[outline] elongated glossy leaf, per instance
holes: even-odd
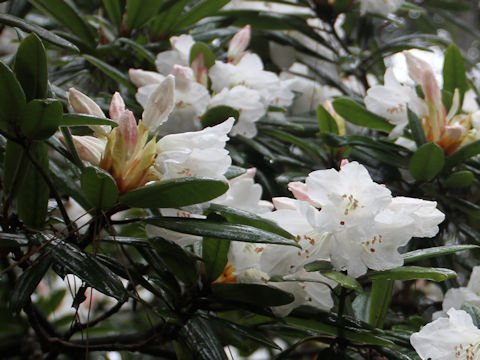
[[[228,180],[232,179],[246,173],[246,169],[237,166],[231,165],[233,166],[230,166],[226,173],[224,175]]]
[[[445,181],[445,183],[444,181],[445,186],[452,188],[460,188],[467,187],[471,185],[474,179],[474,175],[471,171],[467,170],[463,170],[461,171],[455,172],[449,175]]]
[[[218,278],[223,271],[228,261],[227,255],[230,247],[230,241],[226,240],[210,238],[204,238],[202,244],[202,257],[204,260],[204,266],[205,272],[209,281],[213,281]]]
[[[198,278],[198,273],[195,258],[180,246],[173,242],[159,238],[150,239],[150,241],[157,254],[158,254],[170,271],[178,278],[184,282],[191,284],[195,282]]]
[[[202,42],[195,42],[195,44],[191,47],[189,57],[189,63],[190,65],[200,53],[202,53],[204,64],[208,69],[215,64],[215,57],[212,51],[208,45]],[[238,115],[234,118],[238,119]]]
[[[26,98],[21,86],[8,66],[0,61],[0,129],[9,133],[13,133],[13,123],[16,122],[23,109],[26,104]]]
[[[107,210],[113,207],[117,203],[118,197],[118,189],[115,181],[112,176],[99,168],[92,167],[88,167],[83,169],[81,177],[81,185],[82,191],[85,197],[95,208],[100,209]]]
[[[294,299],[293,295],[285,291],[279,289],[275,287],[259,284],[235,283],[220,283],[212,285],[212,293],[217,297],[224,299],[249,303],[267,306],[279,306],[291,303]]]
[[[10,26],[17,27],[27,32],[32,32],[36,34],[41,38],[53,44],[63,48],[68,49],[75,52],[79,52],[78,47],[73,44],[65,39],[37,25],[31,23],[23,19],[7,14],[0,14],[0,23]]]
[[[45,49],[40,39],[35,34],[31,34],[24,39],[20,45],[16,54],[14,67],[16,76],[24,91],[27,101],[29,101],[35,98],[45,98],[47,95],[48,75],[46,54]]]
[[[382,328],[391,300],[394,282],[393,280],[384,278],[382,279],[377,279],[372,282],[372,287],[370,295],[369,318],[369,323],[373,326],[378,328]]]
[[[12,199],[15,196],[24,177],[29,164],[23,147],[19,144],[10,140],[7,140],[5,154],[5,158],[3,180],[3,194],[4,202],[8,198]]]
[[[394,126],[381,117],[369,111],[358,103],[350,99],[346,98],[339,98],[333,101],[333,106],[336,112],[346,120],[354,124],[362,126],[369,128],[381,130],[386,132],[390,132]]]
[[[217,11],[227,4],[231,0],[204,0],[200,2],[186,13],[174,24],[174,28],[178,30],[189,26],[194,24],[200,20],[206,17],[216,15]]]
[[[217,204],[211,204],[207,211],[215,213],[224,217],[230,223],[247,225],[261,229],[266,231],[271,232],[290,239],[295,240],[294,236],[282,228],[276,223],[274,221],[265,219],[252,213],[239,209]]]
[[[99,59],[90,55],[83,55],[84,58],[108,76],[117,82],[121,84],[131,91],[132,93],[136,93],[136,88],[130,81],[127,75],[118,70],[118,69]]]
[[[27,302],[39,283],[42,279],[50,266],[51,262],[50,256],[42,256],[36,261],[26,270],[22,274],[15,283],[15,285],[10,297],[10,312],[18,313]]]
[[[123,194],[120,198],[120,202],[133,207],[150,208],[175,208],[205,202],[213,199],[225,193],[228,189],[228,185],[226,182],[216,179],[193,177],[188,177],[164,181],[143,187]]]
[[[17,247],[25,246],[29,244],[29,240],[27,239],[25,235],[15,234],[0,232],[0,248]]]
[[[109,17],[112,23],[118,28],[119,28],[122,22],[122,4],[121,0],[103,0],[103,3]]]
[[[47,205],[49,197],[49,188],[42,175],[38,169],[30,162],[28,162],[27,168],[17,196],[17,209],[20,219],[28,226],[37,229],[41,229],[44,225],[47,214]],[[49,174],[48,146],[42,142],[32,143],[29,149],[30,155],[43,170],[45,174]]]
[[[442,97],[443,103],[447,110],[452,106],[452,96],[454,93],[455,89],[458,89],[460,96],[460,108],[462,107],[463,99],[468,86],[466,77],[464,59],[459,49],[454,43],[448,46],[445,52],[443,70],[443,90],[447,90],[443,94],[444,96]]]
[[[47,139],[57,131],[63,114],[63,106],[58,100],[50,99],[36,99],[31,101],[26,105],[22,114],[19,120],[21,130],[24,135],[30,139],[39,140]]]
[[[222,345],[219,341],[216,335],[206,320],[198,316],[196,316],[188,321],[179,332],[180,338],[189,350],[192,356],[192,359],[201,360],[228,360]]]
[[[154,16],[155,16],[164,3],[162,1],[154,0],[127,0],[126,5],[126,22],[127,28],[132,29],[137,29],[143,25]]]
[[[477,140],[464,146],[463,146],[451,155],[446,158],[445,164],[446,168],[450,168],[461,163],[474,156],[480,153],[480,140]]]
[[[227,106],[222,105],[211,108],[201,117],[202,127],[209,127],[217,125],[225,121],[230,117],[234,117],[238,121],[240,115],[239,111],[232,108],[233,107]]]
[[[327,278],[335,281],[341,285],[343,287],[350,289],[352,289],[358,292],[362,292],[364,290],[363,289],[360,283],[354,278],[343,273],[329,270],[327,271],[322,271],[320,272],[323,276]]]
[[[356,319],[368,323],[369,319],[370,297],[370,292],[363,292],[355,297],[354,301],[352,302],[352,306]]]
[[[405,264],[426,259],[429,258],[446,255],[453,254],[457,252],[479,248],[479,246],[475,245],[449,245],[445,246],[442,246],[417,250],[402,254],[403,259]]]
[[[123,300],[127,294],[119,278],[111,271],[103,265],[90,254],[82,251],[72,245],[59,240],[53,240],[49,246],[50,247],[53,258],[69,271],[77,276],[84,281],[90,286],[106,295],[116,298],[118,300]]]
[[[102,125],[108,125],[114,127],[118,126],[118,123],[112,120],[106,118],[102,118],[84,114],[67,113],[62,115],[63,116],[60,122],[59,126],[79,126]]]
[[[92,27],[85,21],[80,12],[69,0],[28,0],[35,6],[49,15],[67,28],[71,30],[73,34],[83,41],[86,44],[93,48],[95,45],[95,37],[96,35]]]
[[[173,25],[177,20],[180,16],[185,7],[189,2],[191,0],[176,0],[170,3],[174,4],[167,9],[163,10],[160,14],[153,18],[150,24],[150,28],[153,34],[160,34],[167,33],[171,30]]]
[[[465,213],[477,219],[480,219],[480,206],[477,205],[467,200],[465,200],[459,197],[443,196],[445,197],[442,197],[446,203],[455,208],[460,210]]]
[[[397,268],[383,271],[376,271],[367,273],[367,277],[371,279],[382,279],[399,280],[403,280],[426,279],[436,281],[443,281],[457,276],[455,272],[452,270],[444,268],[433,268],[414,266],[405,266]]]
[[[317,108],[316,113],[320,131],[323,132],[330,132],[336,134],[338,134],[338,126],[335,120],[329,112],[320,104]]]
[[[144,57],[149,62],[153,65],[155,64],[156,56],[146,48],[140,44],[130,39],[126,38],[119,38],[118,41],[124,43],[128,45],[140,55]]]
[[[149,218],[145,218],[144,221],[150,224],[178,232],[207,237],[257,243],[269,243],[283,245],[287,245],[299,247],[296,241],[260,229],[245,225],[237,224],[221,223],[205,220],[189,218],[165,217]]]
[[[408,120],[410,129],[412,133],[413,138],[418,148],[419,147],[423,145],[427,142],[427,141],[424,130],[421,124],[421,122],[417,115],[412,111],[408,108]]]
[[[445,155],[443,150],[437,144],[433,143],[426,143],[419,148],[410,159],[409,167],[410,173],[416,180],[429,180],[433,178],[442,170],[445,163]]]

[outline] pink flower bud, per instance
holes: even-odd
[[[187,91],[190,87],[191,83],[195,81],[194,74],[193,70],[191,68],[179,65],[174,65],[172,74],[175,76],[175,80],[176,86],[178,89]]]
[[[349,163],[349,160],[347,159],[342,159],[340,164],[340,168],[341,168]]]
[[[151,131],[155,131],[168,117],[175,105],[174,91],[175,89],[175,79],[173,75],[169,75],[154,91],[149,97],[148,100],[147,105],[143,113],[143,117],[142,121],[145,127]]]
[[[67,99],[69,104],[73,111],[79,114],[83,114],[90,115],[98,117],[105,118],[104,114],[100,107],[91,99],[87,96],[81,92],[71,87],[67,93]],[[110,126],[93,125],[89,127],[96,133],[102,136],[106,136],[110,132],[111,128]]]
[[[208,70],[206,66],[204,64],[204,56],[202,51],[200,51],[192,62],[191,67],[193,71],[195,80],[199,83],[205,86],[207,86],[208,82]]]
[[[240,31],[236,33],[232,39],[229,44],[228,52],[227,54],[228,58],[234,62],[240,57],[246,49],[250,41],[251,33],[251,29],[250,25],[247,25],[240,30]]]
[[[129,110],[124,110],[120,115],[118,121],[119,125],[119,129],[120,135],[122,139],[128,150],[128,157],[133,152],[137,144],[138,134],[138,129],[136,121],[133,113]]]
[[[111,119],[117,122],[118,122],[120,118],[125,111],[125,104],[121,95],[117,92],[116,91],[111,100],[111,101],[109,109],[109,115]]]
[[[131,68],[133,69],[129,69],[128,73],[131,81],[136,87],[140,87],[152,84],[161,83],[166,77],[158,73],[150,71],[146,71],[139,69],[135,69]]]

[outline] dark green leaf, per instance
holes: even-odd
[[[471,171],[467,170],[463,170],[461,171],[455,172],[449,175],[445,181],[445,183],[444,181],[445,186],[452,188],[458,188],[467,187],[471,185],[474,179],[474,175]]]
[[[155,64],[156,56],[143,46],[136,42],[130,39],[126,38],[119,38],[118,41],[124,43],[128,45],[133,49],[140,55],[150,62],[153,66]]]
[[[360,283],[354,278],[343,273],[329,270],[325,270],[327,271],[320,271],[321,275],[338,283],[343,287],[350,289],[352,289],[358,292],[362,292],[364,290],[363,289]]]
[[[443,90],[445,90],[443,98],[443,103],[446,109],[450,109],[452,102],[452,97],[455,89],[458,89],[460,96],[460,104],[459,108],[461,109],[463,101],[464,95],[467,89],[467,82],[465,70],[464,60],[460,51],[454,43],[448,46],[445,52],[443,70]],[[445,95],[450,94],[452,95]]]
[[[13,133],[13,123],[16,122],[23,109],[26,104],[26,98],[21,86],[15,77],[10,68],[0,61],[0,129],[11,134]]]
[[[48,256],[41,256],[26,270],[22,274],[16,281],[10,297],[10,312],[18,313],[25,304],[29,301],[30,297],[49,268],[51,263],[51,258]]]
[[[367,273],[367,277],[371,279],[380,279],[401,280],[405,280],[426,279],[436,281],[443,281],[457,276],[455,272],[452,270],[444,268],[433,268],[414,266],[405,266],[401,267],[383,271],[375,271]]]
[[[206,320],[198,316],[196,316],[191,319],[180,329],[179,336],[186,346],[195,360],[228,360],[222,346],[213,330],[211,328]]]
[[[204,260],[204,265],[205,271],[207,275],[208,280],[212,282],[220,276],[224,269],[228,261],[227,255],[230,247],[230,241],[226,240],[210,238],[204,238],[202,244],[202,257]]]
[[[82,191],[86,199],[90,202],[92,206],[98,209],[107,210],[113,207],[117,203],[118,197],[118,189],[115,181],[110,174],[98,168],[92,167],[87,167],[83,169],[80,180]]]
[[[445,162],[446,168],[450,168],[461,163],[470,158],[480,153],[480,139],[461,147],[455,152],[451,155],[447,157]]]
[[[179,30],[194,24],[200,20],[206,17],[216,15],[217,11],[227,4],[231,0],[204,0],[200,2],[186,13],[182,17],[178,19],[174,25],[175,30]]]
[[[326,260],[318,260],[307,264],[304,266],[305,270],[309,272],[320,271],[325,271],[332,270],[333,268],[331,262],[330,262]]]
[[[445,163],[445,156],[444,152],[441,147],[434,143],[427,143],[418,148],[418,149],[413,155],[410,160],[409,167],[410,172],[413,177],[417,180],[429,180],[433,178],[442,170]]]
[[[83,57],[92,64],[111,78],[120,84],[121,84],[131,91],[132,93],[136,93],[136,88],[130,81],[127,75],[123,73],[115,67],[112,66],[102,60],[92,56],[84,54]]]
[[[91,48],[95,47],[95,37],[96,35],[93,29],[83,18],[80,11],[68,0],[28,0],[35,6],[49,15],[67,28],[71,30],[71,32]]]
[[[170,1],[171,6],[167,9],[163,10],[160,14],[153,18],[150,24],[150,28],[153,34],[157,35],[167,33],[169,33],[172,28],[173,24],[177,21],[185,7],[191,0],[176,0],[174,1]]]
[[[219,223],[211,221],[191,218],[163,217],[152,218],[145,218],[144,221],[150,224],[178,232],[207,237],[257,243],[269,243],[283,245],[287,245],[299,247],[296,241],[283,237],[279,235],[246,225],[223,223]]]
[[[71,113],[67,113],[62,115],[63,116],[60,122],[59,126],[79,126],[102,125],[108,125],[114,127],[118,126],[118,123],[112,120],[106,118],[102,118],[90,115],[82,114]]]
[[[143,187],[126,193],[120,196],[120,202],[133,207],[150,208],[174,208],[201,203],[211,200],[225,193],[228,189],[228,183],[217,179],[194,177],[186,177],[184,178],[172,179]]]
[[[335,120],[329,112],[324,108],[322,104],[320,104],[317,108],[316,113],[320,131],[323,132],[330,132],[336,134],[338,134],[338,126]]]
[[[47,205],[49,197],[49,188],[40,171],[30,161],[27,167],[26,172],[18,192],[17,201],[17,209],[20,219],[28,226],[37,229],[43,228],[47,214]],[[45,174],[49,174],[48,146],[41,141],[36,143],[32,143],[29,149],[30,156],[33,158]]]
[[[105,8],[112,23],[118,28],[119,28],[122,22],[122,4],[121,0],[103,0],[103,3]]]
[[[391,300],[394,282],[393,280],[383,278],[381,279],[377,279],[372,281],[372,287],[370,296],[369,317],[369,323],[373,326],[378,328],[382,328]]]
[[[293,295],[285,291],[279,289],[275,287],[259,284],[235,283],[220,283],[212,285],[212,294],[216,297],[228,300],[243,302],[259,305],[270,306],[279,306],[291,303],[294,299]]]
[[[74,274],[84,281],[90,286],[104,294],[115,298],[120,301],[124,299],[127,294],[119,278],[112,272],[103,265],[90,254],[82,251],[72,245],[59,240],[53,240],[49,246],[53,257],[58,262],[70,272]]]
[[[45,98],[47,95],[48,75],[47,64],[47,60],[44,46],[36,34],[31,34],[24,39],[20,45],[16,54],[14,67],[16,76],[24,91],[27,101],[37,98]]]
[[[215,57],[212,51],[208,45],[202,42],[195,42],[195,44],[191,47],[189,57],[189,64],[191,64],[196,58],[201,53],[203,57],[203,62],[204,64],[208,69],[215,64]],[[238,113],[236,117],[237,121],[238,119]],[[234,115],[229,115],[232,116]]]
[[[230,117],[234,117],[237,122],[240,115],[239,111],[232,108],[224,105],[220,105],[209,109],[205,114],[201,117],[202,127],[211,127],[219,124],[225,121]]]
[[[370,300],[370,292],[363,292],[355,297],[354,301],[352,303],[352,308],[354,312],[355,316],[355,318],[361,321],[366,322],[368,323],[370,315],[369,316]]]
[[[26,21],[23,19],[7,14],[0,14],[0,23],[10,26],[17,27],[27,32],[32,32],[36,34],[41,38],[57,46],[71,50],[75,52],[79,52],[78,47],[61,37],[39,26]]]
[[[209,213],[214,213],[220,215],[226,219],[230,223],[247,225],[270,232],[281,236],[290,239],[295,240],[294,236],[279,226],[274,221],[265,219],[259,216],[249,212],[239,209],[217,204],[211,204],[207,211]]]
[[[24,177],[29,164],[23,147],[19,144],[8,139],[7,141],[5,153],[5,158],[3,180],[3,198],[5,202],[8,197],[10,202],[16,194]]]
[[[408,110],[408,120],[410,129],[412,133],[412,136],[418,148],[419,147],[420,147],[426,143],[427,143],[427,141],[424,130],[422,126],[421,121],[415,113],[409,109]]]
[[[333,101],[333,106],[336,112],[346,120],[354,124],[362,126],[369,128],[381,130],[386,132],[390,132],[394,127],[394,126],[381,117],[369,111],[358,103],[350,99],[346,98],[338,98]]]
[[[246,169],[242,168],[241,167],[232,165],[233,166],[230,166],[226,173],[223,175],[229,180],[230,180],[239,176],[245,173],[246,173]]]
[[[153,0],[127,0],[126,5],[126,24],[128,29],[138,29],[158,13],[159,9],[163,6],[163,1]]]
[[[26,106],[19,120],[21,130],[24,135],[30,139],[39,140],[47,139],[57,131],[63,114],[63,106],[58,100],[50,99],[36,99],[29,102]]]
[[[474,245],[449,245],[445,246],[442,246],[430,248],[416,250],[406,253],[402,254],[403,259],[405,264],[430,258],[435,257],[452,254],[461,251],[469,250],[478,248],[480,246]]]

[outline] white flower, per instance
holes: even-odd
[[[474,324],[469,314],[461,310],[450,309],[447,313],[449,318],[440,318],[424,326],[421,331],[413,334],[410,339],[412,345],[422,360],[451,360],[455,359],[462,360],[477,360],[480,355],[480,330]]]
[[[395,12],[402,4],[404,0],[360,0],[360,10],[362,15],[368,12],[371,13],[375,13],[380,14],[386,16],[390,14]]]
[[[251,138],[255,136],[257,132],[255,122],[265,115],[266,111],[266,107],[261,101],[261,97],[258,91],[240,85],[229,89],[225,88],[220,92],[211,98],[209,107],[214,107],[222,105],[229,106],[239,111],[240,115],[237,124],[232,128],[231,135],[242,135],[248,138]]]
[[[443,315],[445,311],[451,308],[460,309],[464,303],[471,303],[476,305],[480,305],[480,266],[475,266],[472,270],[469,281],[466,287],[452,288],[447,291],[444,298],[442,305],[443,312],[438,312],[440,313],[436,315]]]
[[[195,42],[192,36],[188,35],[182,35],[178,37],[176,36],[171,37],[170,41],[172,48],[172,50],[162,52],[158,54],[155,62],[157,69],[160,74],[167,75],[172,73],[174,65],[189,66],[189,61],[190,51]]]

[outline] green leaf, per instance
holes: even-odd
[[[442,246],[423,249],[416,250],[402,254],[403,259],[405,264],[426,259],[434,257],[442,256],[456,253],[456,252],[469,250],[479,248],[479,246],[475,245],[449,245],[445,246]]]
[[[79,52],[78,47],[61,37],[37,25],[31,23],[20,18],[7,14],[0,14],[0,23],[10,26],[14,27],[18,27],[26,32],[31,32],[36,34],[44,40],[49,42],[62,48],[68,49],[77,53]]]
[[[441,147],[434,143],[427,143],[418,148],[418,149],[413,155],[410,160],[409,166],[410,174],[417,180],[425,181],[433,178],[442,170],[445,163],[445,154]]]
[[[170,33],[173,25],[177,20],[186,6],[191,0],[176,0],[174,1],[170,1],[171,7],[164,9],[162,9],[161,13],[153,18],[149,25],[152,33],[153,34],[157,35],[166,33]]]
[[[326,260],[318,260],[304,265],[304,269],[309,272],[320,271],[328,271],[333,269],[331,262]]]
[[[220,105],[209,109],[201,118],[202,126],[203,128],[207,127],[211,127],[219,124],[225,121],[230,117],[234,117],[237,122],[240,115],[239,111],[232,108],[224,105]]]
[[[136,42],[130,39],[126,38],[119,38],[118,41],[124,43],[128,45],[138,53],[139,55],[144,57],[150,64],[154,65],[156,59],[155,55],[143,46]]]
[[[186,346],[192,355],[192,359],[199,360],[227,360],[227,358],[222,345],[219,341],[217,336],[211,328],[206,320],[198,316],[196,316],[187,321],[185,325],[179,330],[179,337]]]
[[[63,113],[63,106],[58,100],[50,99],[36,99],[29,102],[26,106],[19,120],[21,132],[28,138],[36,140],[42,140],[51,137],[58,129]]]
[[[386,132],[390,132],[394,127],[394,126],[381,117],[369,111],[364,107],[358,103],[350,99],[346,98],[338,98],[333,101],[333,106],[336,112],[346,120],[354,124],[374,129],[381,130]]]
[[[0,129],[11,134],[13,133],[13,125],[17,120],[23,109],[26,104],[26,100],[25,95],[19,82],[18,82],[10,68],[0,61]]]
[[[88,61],[115,81],[124,86],[130,91],[135,94],[136,88],[130,81],[127,75],[121,72],[121,71],[105,62],[93,56],[84,54],[83,57]]]
[[[383,271],[375,271],[367,273],[367,277],[371,279],[409,280],[422,279],[426,279],[436,281],[443,281],[457,276],[455,271],[449,269],[443,268],[433,268],[414,266],[405,266]]]
[[[69,113],[65,113],[60,121],[59,126],[79,126],[102,125],[108,125],[114,127],[118,126],[118,123],[112,120],[105,118],[98,117],[90,115],[83,114]]]
[[[226,179],[230,180],[239,176],[246,173],[246,169],[243,168],[238,166],[233,165],[229,167],[227,171],[224,175]]]
[[[120,301],[124,299],[127,294],[120,280],[116,275],[103,265],[90,254],[82,251],[70,244],[59,240],[53,240],[49,245],[53,258],[71,273],[77,276],[84,281],[90,286],[104,294],[115,298]]]
[[[474,175],[471,171],[467,170],[461,170],[463,171],[458,171],[453,173],[448,176],[444,183],[444,185],[450,188],[460,188],[467,187],[471,185],[474,179]]]
[[[43,228],[47,214],[47,205],[50,192],[47,184],[38,169],[30,162],[29,162],[22,182],[17,195],[17,209],[20,219],[28,226],[37,229]],[[45,174],[49,174],[48,146],[43,142],[31,143],[29,150],[30,155],[36,162]]]
[[[195,257],[185,251],[182,247],[175,243],[161,238],[154,238],[149,240],[156,252],[171,272],[178,278],[185,283],[192,284],[196,282],[198,278],[198,270],[196,264]]]
[[[259,284],[237,283],[219,283],[212,285],[212,294],[216,297],[228,300],[249,303],[257,305],[270,306],[279,306],[288,304],[294,301],[294,296],[287,292],[272,286]]]
[[[211,200],[225,193],[228,189],[228,183],[217,179],[194,177],[186,177],[184,178],[172,179],[145,186],[141,188],[128,192],[120,196],[120,202],[133,207],[150,208],[174,208],[201,203]]]
[[[49,15],[54,19],[67,28],[70,29],[73,34],[80,39],[91,48],[95,48],[95,40],[96,34],[92,27],[85,21],[80,12],[69,0],[29,0],[32,4]]]
[[[412,136],[418,148],[419,147],[420,147],[426,143],[427,143],[427,141],[423,127],[421,123],[421,121],[414,112],[409,109],[408,110],[408,120],[410,129],[412,133]]]
[[[128,29],[138,29],[147,22],[154,16],[155,16],[163,5],[163,1],[153,0],[127,0],[126,5],[126,24]]]
[[[121,26],[122,20],[122,5],[121,0],[103,0],[103,3],[109,17],[112,23],[118,28]]]
[[[96,167],[87,167],[83,169],[80,179],[82,191],[86,199],[90,202],[92,206],[98,209],[107,210],[113,207],[117,202],[119,193],[116,183],[112,176],[108,173]]]
[[[445,52],[443,70],[443,90],[447,91],[443,93],[443,103],[446,109],[450,109],[452,103],[452,99],[455,89],[458,89],[460,94],[459,110],[462,107],[464,95],[468,87],[463,56],[458,48],[454,43],[448,46]]]
[[[7,140],[5,152],[5,158],[3,180],[3,201],[10,197],[10,202],[15,197],[24,176],[29,165],[24,149],[21,145],[11,140]]]
[[[191,9],[175,22],[174,29],[179,30],[192,25],[196,23],[200,20],[206,17],[216,15],[217,11],[227,4],[231,0],[203,0]]]
[[[352,308],[354,312],[355,316],[355,318],[361,321],[368,323],[370,315],[369,316],[370,300],[370,292],[365,292],[358,294],[355,298],[352,303]]]
[[[211,204],[206,213],[214,213],[219,215],[223,217],[230,223],[247,225],[270,232],[281,236],[290,239],[295,240],[294,236],[279,226],[274,221],[266,219],[252,213],[239,209],[217,204]]]
[[[36,34],[31,34],[24,39],[20,45],[16,54],[14,67],[16,76],[24,91],[27,101],[37,98],[45,98],[47,95],[48,77],[47,60],[44,46]]]
[[[363,289],[360,283],[354,278],[343,273],[329,270],[325,271],[320,271],[321,275],[338,283],[343,287],[345,288],[352,289],[358,292],[362,292],[364,290]]]
[[[216,60],[214,55],[212,51],[208,45],[202,42],[195,42],[195,44],[191,47],[189,57],[189,64],[191,65],[192,63],[199,54],[202,53],[204,64],[207,68],[208,69],[214,65]],[[238,114],[236,118],[237,120],[238,118]],[[234,115],[229,115],[232,116]]]
[[[29,268],[25,270],[19,278],[15,281],[15,285],[10,296],[10,311],[17,314],[30,299],[30,297],[46,273],[50,266],[51,262],[51,258],[48,256],[41,256]]]
[[[256,243],[267,243],[300,247],[297,242],[288,238],[250,226],[237,224],[221,223],[206,220],[190,218],[166,217],[152,217],[143,219],[146,223],[150,224],[178,232],[206,237]]]
[[[479,327],[480,325],[480,308],[476,305],[468,302],[463,304],[462,305],[460,309],[465,311],[469,314],[472,319],[474,326]]]
[[[468,159],[480,153],[480,139],[461,147],[451,155],[447,157],[445,162],[446,168],[450,168],[454,166],[464,162]]]
[[[339,132],[337,123],[330,113],[324,108],[322,104],[319,104],[316,111],[317,115],[317,118],[319,126],[320,132],[328,132],[336,134],[340,133]]]
[[[230,247],[230,241],[226,240],[210,238],[204,238],[202,242],[202,257],[204,260],[204,266],[207,277],[210,282],[212,282],[218,278],[223,271],[228,261],[227,255]]]
[[[381,279],[377,279],[372,281],[372,287],[370,296],[369,317],[369,323],[373,326],[378,328],[382,328],[391,300],[394,282],[393,280],[383,278]]]

